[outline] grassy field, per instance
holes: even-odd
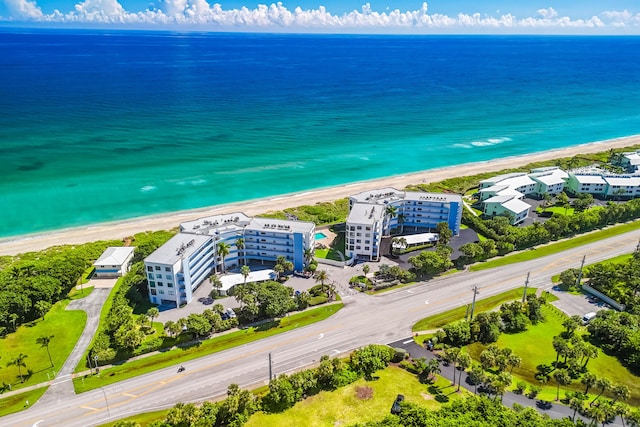
[[[48,387],[41,387],[34,390],[32,390],[1,399],[0,400],[0,417],[21,411],[32,405],[44,394]],[[25,405],[28,400],[29,406]]]
[[[470,266],[470,271],[478,271],[530,260],[557,253],[579,246],[591,243],[634,230],[640,229],[640,220],[628,223],[614,226],[601,230],[582,235],[577,237],[537,247],[533,250],[522,251],[515,254],[493,259],[489,261]]]
[[[464,319],[467,309],[465,305],[452,310],[430,316],[420,320],[412,328],[413,331],[420,331],[431,330],[440,328],[449,323]],[[474,312],[478,313],[486,311],[490,311],[498,307],[503,303],[521,299],[524,291],[524,287],[520,287],[491,297],[476,301]],[[532,294],[536,292],[536,288],[528,288],[528,294]]]
[[[339,425],[350,425],[357,422],[362,423],[382,418],[388,414],[392,404],[398,394],[403,394],[406,401],[436,409],[440,406],[434,395],[438,395],[438,400],[445,401],[462,397],[466,392],[458,394],[448,380],[440,378],[434,385],[422,384],[417,380],[415,375],[395,366],[391,366],[386,369],[377,373],[379,379],[368,382],[362,379],[350,385],[331,392],[322,392],[303,401],[298,403],[292,408],[280,414],[271,414],[257,413],[251,417],[245,427],[331,427]],[[360,387],[370,387],[373,391],[372,399],[364,400],[357,398],[356,390]]]
[[[522,357],[522,366],[513,370],[514,386],[517,381],[522,380],[539,386],[539,382],[535,379],[536,365],[553,363],[556,354],[552,344],[553,336],[559,335],[563,329],[562,323],[567,316],[553,306],[546,306],[542,308],[547,320],[543,323],[529,327],[527,331],[516,334],[502,334],[496,344],[502,348],[507,347],[512,349],[514,353]],[[616,358],[606,355],[601,350],[598,358],[590,360],[588,364],[588,370],[600,377],[606,377],[614,384],[626,384],[629,388],[632,396],[628,403],[637,407],[640,403],[640,379],[625,368]],[[556,385],[551,379],[539,396],[545,400],[555,400],[556,394]],[[486,347],[477,343],[468,346],[468,352],[477,361],[481,352]],[[563,390],[569,389],[584,391],[584,387],[580,384],[579,380],[574,380],[571,386],[561,387],[560,395],[564,395]]]
[[[571,216],[575,213],[575,209],[570,207],[570,208],[565,209],[564,207],[558,206],[548,206],[550,207],[544,208],[540,207],[536,209],[536,212],[550,212],[554,214],[558,214],[562,215]]]
[[[147,412],[139,414],[119,420],[117,420],[102,425],[99,427],[112,427],[120,421],[129,421],[136,422],[142,426],[148,425],[155,421],[161,421],[165,419],[168,412],[168,410],[158,410],[160,411]]]
[[[286,317],[271,326],[263,325],[222,335],[218,337],[203,341],[193,346],[175,349],[156,354],[109,368],[101,369],[99,376],[88,376],[84,378],[75,378],[73,382],[76,393],[81,393],[87,391],[150,372],[234,347],[239,346],[271,336],[282,333],[326,319],[343,307],[341,303],[324,306],[309,310]]]
[[[40,319],[20,326],[16,332],[8,335],[0,340],[2,348],[1,357],[3,366],[0,370],[0,383],[9,384],[13,390],[41,383],[53,378],[54,372],[60,368],[72,350],[81,334],[86,322],[86,312],[76,310],[70,311],[64,310],[72,299],[77,299],[89,294],[89,290],[85,289],[83,294],[79,291],[73,292],[70,298],[57,302],[45,316],[44,320]],[[7,366],[9,362],[21,353],[28,356],[24,361],[27,367],[22,367],[24,383],[20,379],[18,367],[13,365]],[[54,366],[50,363],[46,348],[42,348],[36,341],[40,337],[54,335],[50,342],[49,347]]]

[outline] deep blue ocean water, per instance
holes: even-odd
[[[36,30],[1,29],[0,40],[0,236],[9,236],[258,198],[445,166],[540,151],[640,133],[640,37],[428,36],[347,36]]]

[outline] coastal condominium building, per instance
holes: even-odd
[[[382,189],[367,191],[350,196],[349,201],[350,210],[346,223],[346,231],[345,250],[347,258],[375,261],[380,259],[380,245],[382,237],[390,234],[392,229],[400,228],[401,232],[406,229],[423,230],[427,231],[433,229],[441,222],[446,222],[455,236],[459,234],[463,207],[461,196],[452,194],[402,191],[389,187]]]
[[[482,204],[482,211],[485,216],[505,215],[510,218],[510,222],[514,225],[523,221],[528,217],[531,206],[522,200],[525,196],[541,198],[546,194],[557,195],[563,191],[568,174],[557,167],[546,167],[531,170],[531,173],[512,173],[500,175],[480,181],[479,190],[479,199]]]
[[[315,245],[315,224],[310,222],[247,217],[244,213],[235,213],[207,217],[182,223],[178,234],[144,260],[149,282],[149,293],[151,302],[166,305],[179,305],[192,299],[193,292],[213,271],[223,272],[245,263],[256,262],[274,262],[281,256],[293,263],[295,270],[303,270],[308,261],[308,254],[312,253]],[[171,286],[167,286],[167,281],[172,274]],[[177,282],[179,293],[173,289]],[[163,279],[159,286],[158,279]]]
[[[596,168],[591,168],[583,170],[569,173],[569,179],[567,183],[568,192],[574,195],[582,193],[587,193],[591,194],[595,197],[605,199],[628,199],[640,197],[640,175],[634,174],[628,174],[624,175],[614,174],[604,170]]]

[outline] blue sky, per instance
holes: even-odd
[[[495,0],[434,0],[430,1],[396,0],[299,0],[276,2],[237,0],[210,1],[206,0],[0,0],[0,24],[135,28],[174,28],[225,31],[335,32],[435,34],[439,33],[544,34],[640,34],[640,0],[555,0],[537,1]]]

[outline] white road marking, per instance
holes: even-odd
[[[324,335],[322,332],[321,334],[319,334],[318,340],[322,339]]]
[[[407,290],[408,293],[412,294],[415,293],[411,290]]]
[[[425,304],[428,305],[429,304],[429,300],[425,300]]]
[[[334,353],[339,354],[341,353],[341,351],[337,349],[333,349],[332,352],[336,352]]]
[[[39,423],[44,421],[45,420],[40,420],[36,422],[31,426],[34,427],[38,427],[38,425]]]
[[[413,339],[411,339],[404,341],[403,344],[407,344],[413,342]]]

